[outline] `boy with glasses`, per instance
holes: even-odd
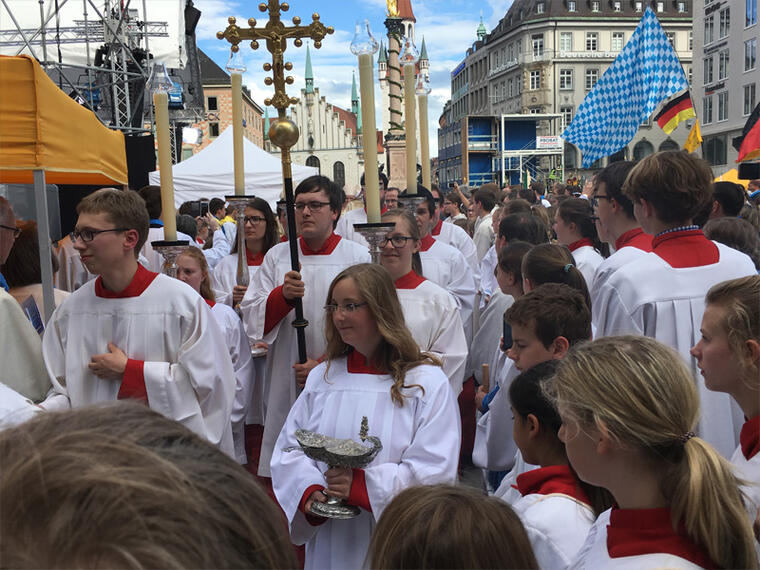
[[[100,402],[128,398],[140,400],[165,416],[180,422],[234,457],[230,417],[235,388],[234,373],[223,337],[206,303],[192,288],[178,280],[150,271],[137,262],[138,254],[148,235],[149,218],[144,202],[136,192],[102,188],[82,200],[77,207],[78,219],[72,236],[74,245],[87,269],[98,277],[79,288],[53,313],[43,339],[43,354],[53,388],[41,407],[48,409],[76,408]]]
[[[267,252],[241,303],[244,325],[249,339],[264,340],[269,346],[265,375],[269,386],[267,409],[258,473],[261,477],[270,477],[269,465],[274,445],[289,411],[306,379],[310,370],[316,366],[325,349],[324,323],[325,313],[323,308],[330,283],[345,267],[371,261],[367,247],[338,235],[333,231],[341,213],[342,192],[336,184],[324,176],[312,176],[301,182],[295,190],[295,212],[298,240],[300,271],[291,270],[290,247],[288,243],[277,244]],[[307,356],[307,363],[299,363],[295,328],[291,325],[295,317],[293,306],[295,298],[302,298],[305,319],[310,323],[305,329]]]

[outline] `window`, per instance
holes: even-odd
[[[560,39],[559,43],[561,52],[567,52],[572,51],[572,32],[560,32]]]
[[[587,69],[585,73],[585,88],[587,91],[593,89],[593,88],[598,80],[599,69]]]
[[[662,1],[658,1],[656,4],[656,11],[659,13],[664,11],[664,2]]]
[[[560,69],[559,76],[559,90],[573,90],[573,69]]]
[[[720,135],[715,137],[705,140],[703,146],[703,157],[713,166],[722,165],[726,164],[726,135]]]
[[[612,51],[622,51],[624,44],[624,32],[612,32]]]
[[[543,55],[544,47],[544,39],[543,34],[537,34],[532,35],[532,39],[533,57],[539,57]]]
[[[726,79],[728,75],[729,61],[729,50],[726,49],[719,52],[719,68],[718,79],[721,80]]]
[[[642,12],[643,8],[643,2],[638,0],[634,2],[634,6],[635,12]]]
[[[539,107],[535,108],[535,107],[529,109],[530,114],[540,114],[542,111],[543,110]]]
[[[616,0],[613,3],[613,11],[616,12],[621,12],[622,10],[622,4],[620,1]]]
[[[645,140],[641,140],[633,147],[633,161],[639,161],[648,156],[654,153],[654,147],[651,142]]]
[[[725,8],[719,12],[719,39],[727,37],[729,33],[730,25],[730,8]]]
[[[598,47],[598,39],[599,35],[598,32],[586,32],[586,51],[597,51]]]
[[[345,167],[343,162],[338,161],[334,163],[333,170],[333,181],[337,184],[339,188],[343,188],[345,185]]]
[[[754,70],[756,66],[757,54],[757,37],[749,40],[745,41],[744,46],[744,71]]]
[[[753,110],[755,106],[756,94],[756,85],[754,83],[743,86],[743,115],[746,116],[750,115]]]
[[[536,13],[539,14],[543,14],[544,12],[545,6],[543,2],[538,2],[536,5]]]
[[[591,8],[592,12],[599,12],[600,10],[600,2],[595,0],[591,2]]]
[[[560,112],[562,116],[562,125],[564,129],[571,123],[573,116],[573,107],[571,106],[560,107]]]
[[[715,16],[711,15],[705,18],[704,23],[704,44],[706,45],[714,41],[714,17]]]
[[[541,70],[530,71],[530,90],[536,90],[540,89],[541,83]]]
[[[712,123],[713,119],[713,106],[712,95],[708,95],[703,100],[703,104],[702,123],[707,124]]]
[[[207,99],[207,107],[208,111],[217,111],[218,109],[218,101],[217,97],[213,97],[209,96]]]
[[[509,78],[507,82],[507,89],[508,97],[512,98],[514,93],[513,88],[513,79]]]
[[[703,74],[704,82],[703,80],[704,85],[708,85],[713,82],[713,77],[712,72],[713,68],[712,63],[712,55],[711,57],[706,58],[704,63],[704,67]]]
[[[693,68],[690,64],[687,68],[687,79],[689,83],[689,85],[691,85],[693,80]]]
[[[576,2],[573,0],[568,0],[567,7],[569,12],[576,12]]]
[[[668,39],[672,47],[675,49],[675,42],[676,36],[675,32],[666,32],[666,36]]]
[[[571,170],[577,168],[577,153],[574,146],[569,143],[565,143],[564,148],[564,161],[566,170]]]
[[[315,168],[320,169],[320,161],[316,156],[312,155],[310,155],[310,156],[306,158],[306,166],[317,167]]]
[[[745,0],[745,27],[751,26],[757,23],[757,12],[758,0]]]
[[[717,120],[718,122],[728,120],[728,91],[724,91],[718,94],[718,105]]]
[[[686,3],[684,2],[677,2],[677,12],[681,13],[685,13],[686,11]]]
[[[217,122],[213,122],[209,123],[209,136],[210,138],[214,138],[219,136],[219,123]]]
[[[693,30],[689,30],[688,37],[688,50],[691,51],[693,50]]]

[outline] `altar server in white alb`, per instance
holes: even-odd
[[[747,484],[743,487],[747,500],[747,506],[751,519],[760,521],[760,276],[756,275],[717,284],[711,288],[706,297],[706,306],[701,325],[701,338],[692,350],[708,390],[728,393],[741,408],[746,420],[741,429],[740,442],[731,459],[738,476]]]
[[[147,263],[146,269],[156,272],[161,272],[165,258],[157,251],[153,249],[152,242],[165,240],[164,225],[164,216],[162,211],[161,194],[161,190],[159,186],[151,185],[142,187],[139,191],[139,195],[145,202],[149,217],[149,228],[147,237],[140,250],[140,254]],[[188,241],[188,244],[197,245],[195,240],[190,236],[182,232],[177,231],[177,240],[184,241]],[[225,240],[223,245],[229,253],[229,245]],[[167,215],[175,215],[173,211]],[[215,240],[215,245],[218,245]]]
[[[269,345],[266,369],[269,386],[266,416],[258,474],[264,477],[270,477],[269,464],[274,445],[289,411],[310,370],[317,365],[325,350],[323,305],[330,283],[335,276],[348,266],[370,261],[368,248],[334,234],[334,226],[340,215],[342,192],[334,182],[324,176],[313,176],[302,181],[295,190],[296,225],[299,233],[298,249],[301,272],[291,270],[289,243],[280,243],[268,251],[241,304],[244,325],[249,339],[262,340]],[[293,300],[298,297],[302,298],[305,319],[310,323],[305,329],[307,357],[307,363],[299,363],[296,330],[292,325],[295,315]]]
[[[144,202],[136,192],[102,188],[82,200],[77,207],[78,218],[74,233],[74,244],[88,270],[99,277],[76,290],[52,315],[43,337],[43,355],[53,386],[50,395],[41,405],[46,409],[75,408],[99,402],[127,398],[142,399],[153,409],[183,424],[234,457],[230,417],[235,390],[234,373],[224,339],[207,304],[191,287],[167,276],[151,272],[137,263],[137,254],[147,236],[149,220]]]
[[[431,193],[435,201],[435,211],[433,217],[433,226],[431,230],[431,234],[433,238],[456,248],[462,253],[472,270],[476,284],[480,282],[481,275],[477,252],[474,242],[467,232],[462,228],[454,224],[448,224],[444,226],[441,217],[443,206],[443,199],[437,186],[433,185],[431,189]]]
[[[201,250],[194,247],[188,247],[177,259],[177,278],[190,286],[201,295],[208,305],[225,339],[225,345],[229,351],[235,375],[235,396],[231,413],[231,421],[236,460],[242,464],[247,463],[245,440],[245,421],[252,406],[262,407],[260,400],[262,396],[261,379],[256,377],[248,338],[237,313],[229,306],[216,302],[211,288],[208,264]]]
[[[344,212],[339,219],[335,228],[335,233],[346,239],[356,242],[368,248],[369,245],[365,238],[354,228],[354,224],[364,224],[368,221],[367,217],[366,202],[363,208],[357,208]],[[383,173],[379,173],[379,192],[381,212],[385,211],[384,204],[388,179]],[[360,182],[362,189],[362,201],[366,201],[366,195],[364,194],[365,184],[364,174],[362,174]]]
[[[462,391],[468,348],[457,304],[451,295],[439,286],[421,276],[418,253],[420,245],[419,230],[413,216],[405,210],[396,209],[386,212],[382,217],[383,223],[394,223],[395,227],[380,243],[382,250],[380,262],[388,271],[394,281],[398,297],[402,307],[406,324],[420,349],[432,353],[441,358],[443,371],[449,379],[456,396]],[[416,257],[417,271],[414,270]]]
[[[305,568],[361,569],[376,522],[388,504],[403,489],[417,485],[456,482],[460,435],[456,398],[436,357],[420,351],[404,323],[404,317],[390,275],[380,265],[362,264],[347,269],[334,279],[326,296],[327,321],[324,330],[327,340],[326,361],[310,372],[304,390],[291,411],[277,441],[272,459],[272,479],[275,494],[288,519],[293,543],[306,545]],[[364,469],[332,468],[310,459],[300,450],[285,452],[286,448],[297,445],[294,434],[297,429],[311,430],[331,437],[357,439],[363,416],[368,419],[369,435],[380,438],[383,448]],[[310,509],[314,501],[326,502],[325,494],[344,499],[362,510],[357,517],[345,520],[327,519],[311,514]]]
[[[750,521],[743,506],[739,483],[730,463],[693,432],[699,416],[699,398],[690,372],[673,350],[655,340],[640,335],[604,338],[575,347],[559,365],[553,384],[558,410],[562,419],[559,437],[564,443],[571,465],[581,480],[609,490],[616,505],[598,516],[570,569],[618,568],[637,569],[758,568]]]
[[[459,307],[462,321],[468,341],[472,338],[472,316],[477,288],[472,269],[458,249],[434,238],[431,234],[435,211],[435,201],[428,190],[420,186],[417,193],[423,195],[428,199],[416,208],[415,215],[420,234],[421,243],[420,254],[422,265],[423,276],[432,281],[453,295]]]
[[[569,465],[565,447],[558,435],[562,422],[556,408],[544,391],[557,369],[558,360],[550,360],[536,365],[517,376],[509,386],[509,398],[514,419],[513,437],[525,462],[541,466],[516,476],[517,493],[511,505],[524,524],[540,568],[560,570],[566,568],[576,557],[596,517],[611,507],[614,501],[608,491],[582,482]]]
[[[721,281],[756,274],[754,264],[748,256],[721,244],[706,239],[701,230],[692,223],[694,216],[710,205],[712,198],[712,172],[706,162],[682,151],[666,151],[653,154],[640,161],[629,173],[622,191],[634,203],[634,213],[643,230],[653,236],[653,250],[615,271],[595,293],[604,309],[595,321],[597,337],[621,334],[642,334],[656,339],[676,349],[691,369],[696,381],[696,361],[688,353],[699,338],[699,326],[704,310],[704,296],[710,287]],[[730,457],[738,443],[738,436],[743,420],[741,412],[728,395],[707,390],[701,380],[698,384],[700,395],[701,419],[698,428],[699,435],[714,446],[726,457]]]
[[[261,266],[265,253],[279,242],[279,233],[276,219],[267,202],[260,198],[255,198],[246,204],[244,211],[245,253],[250,281]],[[247,290],[245,286],[237,285],[237,269],[238,261],[237,240],[236,238],[229,255],[223,258],[213,270],[213,289],[216,296],[216,301],[234,307],[238,306],[242,300]]]
[[[561,202],[556,212],[552,227],[557,235],[557,241],[569,248],[574,258],[576,267],[581,271],[590,290],[596,270],[604,259],[598,251],[601,246],[594,221],[592,206],[588,200],[577,198],[571,198]]]

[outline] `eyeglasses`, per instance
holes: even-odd
[[[98,234],[110,232],[116,232],[127,231],[132,228],[112,228],[114,229],[94,230],[88,229],[76,230],[72,231],[70,235],[72,242],[75,242],[76,240],[81,238],[83,242],[91,242]]]
[[[367,302],[360,302],[358,303],[347,303],[342,305],[334,304],[329,304],[324,306],[324,309],[327,313],[332,314],[338,311],[345,313],[352,313],[358,309],[368,304]]]
[[[379,243],[379,247],[383,248],[390,242],[394,248],[402,248],[406,245],[407,241],[414,238],[410,236],[396,235],[389,237],[384,237]]]
[[[592,205],[595,207],[599,207],[599,200],[604,199],[608,200],[609,201],[613,200],[614,198],[604,195],[593,195],[591,198]]]
[[[21,233],[21,229],[14,226],[8,226],[1,224],[0,223],[0,228],[6,229],[12,231],[14,239],[18,237]]]
[[[329,202],[311,201],[307,202],[299,202],[295,203],[295,209],[301,213],[306,207],[312,212],[316,212],[320,211],[323,207],[331,205]]]
[[[267,220],[263,217],[257,216],[245,216],[244,219],[244,224],[250,223],[251,224],[257,224],[265,222]]]

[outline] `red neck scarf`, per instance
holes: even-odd
[[[97,297],[113,299],[122,298],[138,297],[143,293],[158,275],[158,273],[151,272],[138,263],[136,271],[128,286],[123,290],[119,292],[114,292],[106,289],[103,283],[102,276],[98,276],[95,282],[95,293]]]

